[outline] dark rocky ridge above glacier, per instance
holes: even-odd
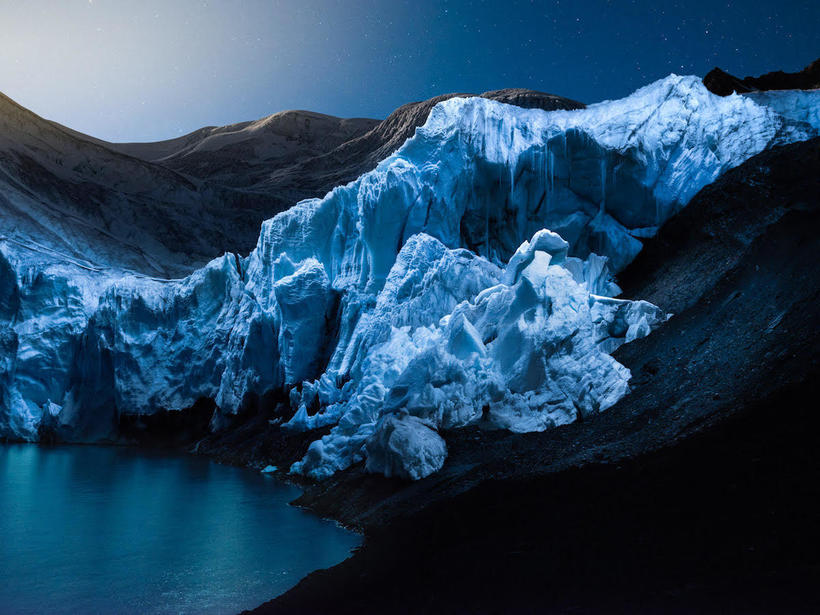
[[[321,196],[332,187],[345,184],[374,168],[379,162],[392,154],[424,124],[434,106],[450,98],[472,96],[472,94],[450,93],[426,100],[406,104],[400,107],[369,132],[340,146],[327,154],[299,163],[290,168],[274,171],[266,182],[259,186],[263,189],[276,189],[293,196],[295,200],[312,196]],[[504,89],[483,93],[481,97],[526,108],[535,108],[549,111],[561,109],[568,110],[584,108],[582,103],[562,97],[537,91],[520,89]]]
[[[0,93],[0,234],[21,236],[33,252],[44,246],[93,268],[113,267],[166,278],[180,277],[225,251],[247,254],[254,247],[261,222],[304,198],[322,196],[335,186],[353,180],[399,147],[425,120],[433,104],[454,94],[404,106],[385,120],[343,119],[305,111],[286,111],[255,121],[219,127],[205,127],[182,137],[155,143],[109,143],[41,118]],[[581,103],[530,90],[501,90],[483,95],[545,109],[580,108]]]
[[[94,270],[128,270],[159,277],[177,277],[187,273],[220,252],[245,244],[258,234],[258,211],[271,206],[270,198],[229,189],[212,183],[195,181],[164,167],[113,151],[93,142],[79,138],[0,95],[0,235],[29,252],[34,262],[72,261]]]
[[[758,91],[801,89],[805,90],[820,88],[820,59],[813,62],[800,71],[793,73],[786,73],[782,71],[771,72],[757,77],[748,76],[742,79],[736,77],[717,67],[713,68],[703,79],[704,85],[712,92],[721,96],[728,96],[734,92],[740,94]]]

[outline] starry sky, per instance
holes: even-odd
[[[400,104],[448,92],[479,92],[507,87],[535,88],[587,102],[620,97],[668,73],[705,75],[715,64],[741,77],[777,69],[798,70],[820,55],[820,2],[809,0],[690,1],[521,0],[451,1],[399,0],[0,0],[0,91],[39,114],[95,136],[114,141],[144,141],[174,137],[205,125],[218,125],[259,118],[282,109],[300,108],[349,117],[384,117]]]

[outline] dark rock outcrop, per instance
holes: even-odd
[[[794,73],[786,73],[782,71],[775,71],[756,77],[737,78],[717,67],[713,68],[703,79],[704,85],[712,92],[721,96],[728,96],[734,92],[745,93],[756,91],[798,89],[815,89],[820,87],[820,58],[810,64],[802,70]]]
[[[567,109],[580,109],[586,107],[583,103],[555,95],[533,90],[518,88],[503,89],[491,91],[481,94],[481,97],[524,108],[535,108],[549,111]]]

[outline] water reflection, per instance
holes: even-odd
[[[217,465],[200,458],[111,447],[40,447],[32,445],[1,445],[0,450],[0,613],[81,613],[104,612],[131,613],[234,613],[258,604],[288,589],[310,570],[330,566],[345,558],[360,539],[327,522],[287,505],[299,491],[251,471]]]

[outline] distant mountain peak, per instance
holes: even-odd
[[[745,93],[757,91],[798,89],[810,90],[820,88],[820,59],[816,59],[801,71],[790,73],[776,71],[767,73],[758,77],[748,76],[741,79],[717,67],[713,68],[703,79],[704,85],[713,93],[722,96],[727,96],[733,93]]]

